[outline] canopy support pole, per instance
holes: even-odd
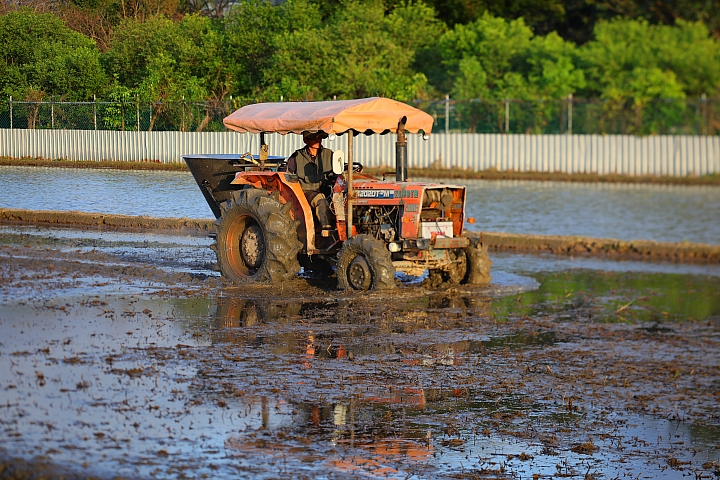
[[[269,150],[265,140],[265,132],[260,132],[260,145],[259,158],[260,168],[263,172],[265,169],[265,163],[268,158],[268,152]]]
[[[397,131],[396,152],[396,182],[407,182],[407,140],[405,132],[405,125],[407,120],[407,116],[403,116],[398,123]]]
[[[347,179],[348,186],[347,195],[347,213],[346,217],[347,227],[347,237],[349,240],[352,236],[353,218],[352,212],[354,192],[353,187],[353,138],[354,134],[353,130],[348,130],[348,145],[347,147],[348,151],[347,162],[348,166]]]

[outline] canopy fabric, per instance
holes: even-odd
[[[409,133],[417,133],[421,131],[426,134],[430,134],[434,120],[432,116],[412,106],[387,98],[374,97],[361,99],[312,102],[286,102],[253,104],[242,107],[223,119],[226,128],[241,132],[261,133],[260,132],[285,134],[290,133],[300,134],[305,131],[323,131],[329,134],[339,135],[351,130],[355,132],[368,134],[396,132],[401,117],[407,117],[405,128]]]

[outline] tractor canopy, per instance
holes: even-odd
[[[373,97],[361,99],[311,102],[282,102],[253,104],[242,107],[223,119],[223,122],[227,128],[243,133],[279,133],[284,135],[288,133],[300,134],[305,131],[322,131],[328,134],[340,135],[352,130],[354,134],[363,133],[367,135],[376,134],[397,133],[399,119],[407,117],[404,130],[411,133],[430,134],[434,120],[432,116],[414,107],[388,98]]]

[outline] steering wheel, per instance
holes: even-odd
[[[357,173],[361,173],[363,170],[363,166],[362,164],[357,162],[353,162],[353,172]],[[344,170],[347,170],[348,165],[347,162],[344,166]]]

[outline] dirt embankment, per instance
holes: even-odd
[[[489,170],[477,171],[463,169],[425,168],[409,168],[409,174],[411,178],[459,179],[503,180],[554,181],[589,183],[623,183],[673,185],[711,185],[720,186],[720,174],[680,177],[646,175],[636,176],[613,174],[602,175],[594,173],[531,172]],[[109,161],[77,161],[66,159],[57,159],[53,160],[41,157],[24,157],[20,158],[0,157],[0,166],[25,166],[102,169],[188,171],[187,166],[183,163],[162,163],[156,160],[149,160],[141,162]],[[387,172],[388,168],[368,168],[364,171],[374,175],[381,175]]]
[[[212,220],[178,218],[158,218],[143,216],[134,216],[79,212],[12,209],[0,209],[0,223],[37,224],[75,227],[80,226],[106,227],[113,229],[177,230],[200,234],[211,231]]]
[[[608,256],[619,258],[675,261],[687,263],[720,263],[720,245],[697,244],[685,242],[679,243],[656,242],[643,240],[627,241],[570,236],[556,236],[486,232],[470,232],[470,235],[478,235],[490,249],[498,251],[529,252],[547,252],[575,256]],[[64,226],[88,226],[123,229],[170,230],[201,234],[210,233],[213,221],[208,219],[160,218],[77,212],[27,210],[16,209],[0,209],[0,223],[37,224]]]
[[[570,236],[557,236],[518,234],[490,232],[482,233],[484,242],[491,248],[497,250],[525,252],[537,251],[576,256],[609,256],[638,259],[659,260],[665,260],[689,263],[720,263],[720,246],[685,242],[676,243],[641,240],[625,241],[613,239],[604,239]]]

